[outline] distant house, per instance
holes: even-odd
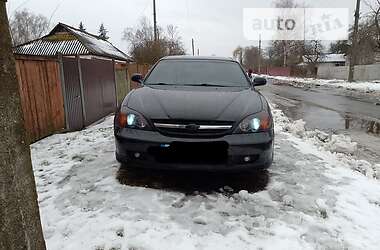
[[[131,59],[124,53],[107,41],[101,39],[97,36],[77,29],[59,22],[48,35],[18,46],[14,48],[15,57],[25,123],[28,135],[30,141],[34,141],[59,131],[70,131],[79,130],[93,123],[114,111],[128,91],[127,66]]]
[[[324,68],[328,68],[341,66],[345,66],[347,62],[346,56],[343,54],[322,54],[318,60],[316,60],[316,56],[311,55],[302,57],[303,61],[298,66],[307,68],[308,74],[309,75],[317,75],[317,72]],[[312,66],[312,68],[309,67]]]
[[[347,61],[346,56],[345,54],[324,54],[320,56],[320,57],[317,61],[317,66],[345,66]],[[305,66],[309,64],[310,62],[314,62],[315,60],[315,56],[304,56],[302,57],[303,61],[300,65],[299,63],[300,66]]]

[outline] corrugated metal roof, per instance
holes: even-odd
[[[45,56],[56,56],[59,52],[63,55],[94,55],[103,56],[126,61],[132,61],[129,57],[110,43],[110,42],[103,40],[96,36],[86,32],[81,31],[70,26],[60,23],[46,36],[43,37],[25,44],[20,45],[14,48],[14,53],[22,55]]]
[[[19,46],[14,48],[14,53],[23,55],[46,56],[56,56],[58,52],[64,55],[88,54],[91,54],[87,49],[79,40],[61,41],[55,41],[40,39],[42,40],[37,40],[31,43]]]

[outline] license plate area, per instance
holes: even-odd
[[[170,144],[164,146],[152,147],[149,149],[149,153],[154,156],[156,161],[160,163],[170,163],[193,164],[223,164],[227,163],[228,157],[228,142],[218,141],[216,142],[174,142]]]

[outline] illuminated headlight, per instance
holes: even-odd
[[[127,108],[122,107],[119,113],[117,114],[118,122],[119,127],[124,128],[124,127],[128,128],[141,129],[149,130],[151,128],[150,127],[146,119],[142,115],[135,111]]]
[[[262,112],[257,114],[251,115],[242,120],[239,125],[235,131],[235,133],[251,133],[263,131],[270,129],[272,124],[272,119],[270,115],[266,112]]]
[[[128,114],[127,117],[127,125],[130,126],[135,126],[136,124],[137,118],[135,114]]]
[[[250,122],[250,130],[253,131],[257,131],[260,127],[260,119],[258,118],[253,118]]]

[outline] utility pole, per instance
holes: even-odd
[[[154,25],[154,41],[157,41],[158,39],[157,25],[156,14],[156,2],[157,1],[153,0],[153,9]]]
[[[197,52],[198,57],[200,54],[200,49],[198,47]]]
[[[354,67],[356,62],[357,54],[357,41],[358,31],[360,12],[360,4],[361,0],[357,0],[356,4],[355,19],[354,25],[353,38],[351,49],[350,59],[349,70],[348,80],[349,82],[353,82],[354,80]]]
[[[258,66],[258,73],[261,74],[261,43],[262,43],[261,39],[261,35],[259,35],[259,56],[258,61],[259,59]]]
[[[192,37],[192,55],[194,56],[195,55],[194,44],[194,40]]]

